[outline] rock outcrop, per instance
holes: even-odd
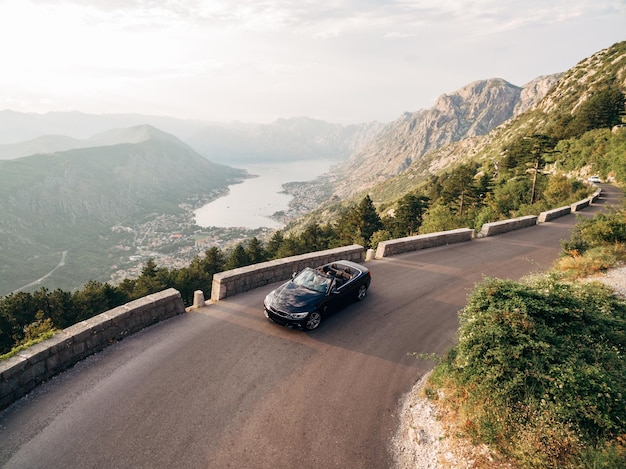
[[[558,74],[537,78],[523,87],[516,86],[502,79],[481,80],[469,84],[453,93],[441,95],[432,108],[411,113],[405,113],[378,133],[371,143],[352,155],[347,162],[342,165],[343,177],[335,192],[338,197],[345,197],[399,174],[424,155],[447,144],[476,136],[485,135],[502,123],[534,106],[552,87],[563,74]]]

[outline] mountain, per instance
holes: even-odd
[[[214,198],[227,190],[227,186],[247,176],[244,172],[208,161],[179,139],[153,127],[145,125],[115,132],[114,141],[125,141],[129,143],[89,147],[48,154],[40,154],[17,159],[0,161],[0,231],[3,241],[0,251],[0,295],[21,286],[49,271],[50,263],[57,258],[59,252],[70,251],[66,262],[72,266],[68,281],[96,279],[108,279],[110,266],[118,261],[111,260],[112,246],[127,243],[123,235],[111,230],[116,226],[133,227],[163,214],[184,215],[182,204],[194,205],[203,200]],[[99,138],[106,142],[106,134]]]
[[[117,145],[123,143],[139,143],[148,140],[152,137],[157,136],[157,129],[149,125],[145,124],[127,128],[117,128],[108,130],[97,134],[87,139],[78,139],[62,135],[45,135],[21,142],[17,143],[0,145],[0,160],[5,159],[14,159],[37,154],[54,153],[75,149],[103,146]],[[162,140],[166,138],[164,133],[158,137]],[[178,138],[170,135],[169,140]]]
[[[18,143],[6,144],[0,144],[0,160],[5,159],[13,159],[40,153],[48,153],[62,151],[70,149],[92,146],[86,141],[62,135],[44,135]]]
[[[378,207],[391,207],[401,196],[424,185],[428,179],[461,162],[476,161],[484,174],[494,173],[507,145],[533,134],[555,135],[576,123],[577,113],[596,98],[599,91],[614,86],[626,93],[626,41],[598,53],[563,74],[539,78],[520,88],[501,79],[481,80],[439,98],[433,108],[405,114],[386,126],[378,123],[342,126],[305,118],[281,119],[271,124],[203,124],[185,142],[148,124],[129,128],[107,127],[86,137],[51,137],[40,141],[44,145],[86,145],[67,151],[49,151],[0,163],[0,295],[52,270],[59,262],[60,253],[68,251],[64,274],[72,287],[90,278],[106,280],[111,265],[132,254],[132,246],[151,247],[137,229],[142,224],[169,244],[171,234],[153,221],[162,216],[180,216],[181,228],[193,235],[194,226],[189,221],[189,208],[226,191],[229,184],[246,176],[242,172],[206,160],[212,156],[222,161],[270,161],[317,156],[341,158],[352,154],[341,167],[343,173],[326,175],[323,182],[322,198],[336,190],[323,207],[298,222],[302,225],[309,221],[323,223],[337,214],[338,201],[350,202],[369,193]],[[0,122],[10,116],[14,124],[38,118],[0,111]],[[308,197],[317,190],[310,184],[296,184]],[[51,116],[45,115],[46,130],[53,133],[59,126],[50,126]],[[65,123],[81,116],[63,115]]]
[[[501,79],[494,79],[475,81],[452,93],[441,95],[432,108],[411,113],[407,112],[383,128],[371,142],[352,155],[340,168],[344,175],[335,190],[335,195],[343,198],[402,173],[426,154],[451,143],[486,134],[496,127],[514,116],[524,112],[541,99],[563,74],[558,74],[538,78],[523,87],[519,87]]]
[[[112,141],[128,143],[106,144],[48,154],[40,154],[14,160],[0,162],[0,176],[2,180],[0,191],[0,199],[5,201],[2,208],[20,217],[19,210],[27,204],[32,215],[34,209],[48,206],[60,218],[46,223],[77,223],[84,216],[96,216],[107,222],[119,222],[140,210],[154,210],[156,206],[180,203],[186,197],[224,186],[242,177],[241,171],[212,163],[203,158],[187,145],[175,137],[150,126],[145,125],[115,132]],[[105,141],[114,134],[100,135],[100,140]],[[50,214],[44,211],[36,214],[44,217]]]
[[[177,137],[161,130],[150,125],[140,125],[128,128],[121,128],[111,129],[93,136],[86,140],[93,146],[107,146],[127,143],[134,144],[149,141],[157,142],[161,144],[174,145],[195,153],[190,146],[182,141]]]
[[[186,140],[210,161],[222,162],[230,164],[252,162],[273,162],[285,160],[321,158],[343,160],[369,142],[385,126],[377,122],[344,126],[304,117],[280,119],[270,124],[247,124],[241,123],[208,125]]]
[[[12,159],[39,153],[49,153],[67,150],[127,142],[123,134],[128,127],[146,124],[166,131],[190,145],[209,160],[226,164],[239,164],[281,161],[299,159],[334,159],[340,162],[369,142],[385,126],[377,122],[344,126],[304,117],[280,119],[270,124],[230,123],[215,124],[196,121],[187,121],[170,118],[127,114],[95,115],[80,113],[49,113],[42,115],[20,113],[0,110],[0,159]]]
[[[49,112],[44,114],[30,113],[23,113],[10,110],[1,110],[0,115],[0,145],[19,143],[28,140],[47,135],[60,135],[67,136],[77,139],[86,139],[96,134],[115,128],[124,128],[147,124],[175,135],[184,140],[188,136],[194,133],[207,123],[194,120],[179,119],[165,116],[155,116],[136,114],[91,114],[74,111],[70,112]],[[49,152],[53,150],[45,150]]]

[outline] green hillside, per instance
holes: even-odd
[[[0,295],[38,279],[56,266],[63,251],[68,251],[63,283],[53,286],[70,289],[81,285],[90,279],[107,280],[116,256],[127,257],[129,253],[112,248],[128,244],[132,231],[112,227],[132,227],[159,214],[184,214],[180,205],[214,197],[234,181],[244,177],[241,171],[209,162],[177,139],[150,127],[133,129],[143,133],[143,141],[36,155],[13,160],[0,161],[0,230],[3,240],[0,250]]]

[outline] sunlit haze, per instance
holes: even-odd
[[[218,121],[270,122],[281,117],[305,116],[340,123],[358,123],[373,120],[389,122],[405,112],[431,107],[437,97],[478,79],[501,78],[520,86],[539,76],[565,71],[590,54],[626,39],[626,0],[396,0],[333,0],[325,2],[306,0],[0,0],[0,36],[2,68],[0,75],[0,108],[24,112],[77,111],[93,113],[139,113]]]

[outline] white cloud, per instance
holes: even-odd
[[[331,0],[324,2],[305,0],[37,0],[0,0],[0,41],[3,45],[0,104],[23,110],[77,109],[93,112],[175,112],[181,116],[249,120],[249,116],[266,119],[302,115],[340,121],[391,120],[404,111],[430,106],[438,94],[449,92],[473,80],[499,76],[517,84],[543,74],[561,71],[588,55],[623,38],[626,10],[624,0],[476,0],[472,2],[461,0]]]

